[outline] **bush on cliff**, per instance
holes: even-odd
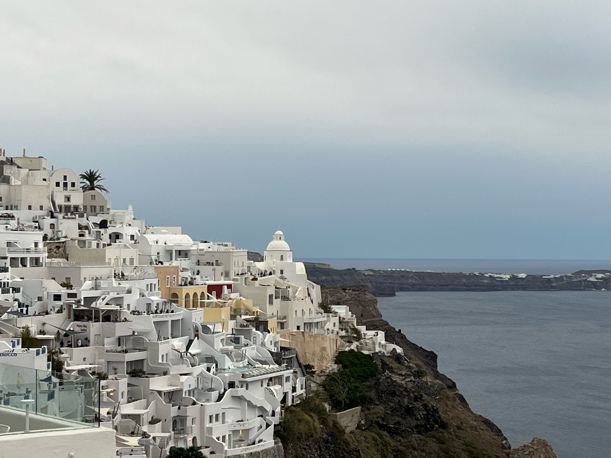
[[[297,405],[289,407],[285,411],[284,418],[276,432],[278,436],[284,444],[291,442],[304,442],[320,435],[322,426],[329,424],[330,418],[326,409],[320,400],[313,396],[310,396]]]
[[[328,376],[322,384],[329,401],[334,408],[340,411],[364,405],[371,402],[371,398],[366,392],[362,384],[355,380],[348,371],[341,370]]]
[[[348,351],[342,351],[337,354],[335,361],[336,363],[341,365],[343,370],[349,373],[354,380],[359,383],[363,383],[371,378],[376,376],[378,372],[378,367],[371,356],[363,353],[352,350]]]
[[[325,405],[317,396],[310,396],[298,404],[285,409],[284,419],[275,431],[276,435],[281,441],[287,458],[308,456],[315,457],[325,457],[332,456],[336,458],[351,458],[360,454],[355,442],[339,423],[330,416]]]
[[[332,406],[339,410],[343,410],[365,405],[371,403],[371,398],[365,390],[363,384],[377,375],[378,368],[371,356],[355,351],[338,352],[335,362],[341,365],[342,369],[335,373],[328,376],[322,384],[325,391]]]

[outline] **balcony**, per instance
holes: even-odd
[[[183,312],[182,311],[178,311],[176,312],[168,313],[164,313],[154,314],[152,313],[148,316],[151,316],[153,321],[164,321],[168,319],[181,319],[182,317]]]
[[[192,426],[186,426],[182,427],[178,427],[174,429],[173,428],[174,437],[177,438],[183,438],[188,436],[192,434]]]
[[[33,254],[40,254],[38,255],[46,254],[46,250],[47,249],[38,247],[34,248],[11,247],[6,247],[5,249],[7,254],[10,255]]]
[[[139,360],[143,360],[147,358],[147,350],[145,349],[134,348],[126,349],[110,348],[106,348],[106,360],[114,362],[126,362]]]
[[[304,317],[304,322],[307,323],[312,323],[323,322],[327,320],[327,316],[323,313],[324,314],[317,314]]]
[[[13,294],[13,293],[17,294],[21,293],[21,287],[8,287],[4,288],[0,288],[0,294]]]

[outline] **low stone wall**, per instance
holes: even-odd
[[[274,446],[275,447],[268,448],[264,450],[251,452],[239,455],[235,455],[235,458],[284,458],[284,450],[282,445],[278,440]]]
[[[280,337],[286,340],[281,344],[288,347],[294,348],[298,351],[300,359],[303,364],[311,364],[318,371],[323,370],[334,362],[335,356],[338,350],[339,341],[339,337],[334,334],[316,335],[311,333],[296,331],[280,331]]]
[[[361,407],[357,407],[355,408],[336,413],[331,414],[331,417],[337,420],[345,429],[347,433],[354,431],[358,426],[359,420],[360,422]]]

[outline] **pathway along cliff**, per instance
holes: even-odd
[[[539,291],[562,290],[606,290],[611,289],[611,271],[606,270],[594,271],[579,271],[572,274],[560,275],[505,275],[490,273],[419,272],[403,270],[378,270],[374,269],[358,270],[353,268],[347,269],[335,269],[326,264],[305,262],[308,278],[319,285],[327,286],[364,285],[374,296],[393,296],[400,291],[516,291],[520,290]]]
[[[327,413],[316,395],[296,406],[288,408],[277,434],[282,440],[286,457],[336,458],[363,457],[445,457],[466,458],[477,457],[552,458],[556,457],[551,446],[546,441],[536,438],[530,443],[513,450],[501,430],[489,420],[473,412],[453,381],[438,371],[436,354],[417,345],[383,319],[374,296],[363,286],[349,287],[323,287],[323,298],[326,303],[348,305],[360,323],[371,329],[383,330],[388,340],[402,347],[406,355],[373,356],[373,361],[377,367],[377,373],[362,384],[367,401],[363,403],[357,429],[348,433]]]

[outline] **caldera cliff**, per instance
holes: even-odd
[[[536,438],[530,443],[513,450],[508,441],[499,428],[489,420],[473,412],[453,381],[438,371],[436,354],[415,344],[384,320],[377,306],[377,301],[364,285],[351,287],[323,287],[323,296],[326,303],[347,305],[360,324],[386,333],[388,341],[394,342],[403,349],[405,355],[395,354],[389,356],[373,355],[373,362],[377,367],[377,373],[362,384],[367,402],[363,403],[353,430],[348,432],[333,419],[315,396],[297,406],[288,408],[278,434],[283,440],[286,457],[320,458],[347,457],[479,457],[552,458],[556,456],[547,441]]]
[[[360,270],[352,268],[346,269],[333,269],[328,264],[314,263],[304,263],[307,270],[308,278],[317,284],[328,286],[361,285],[366,286],[369,291],[376,296],[394,296],[396,292],[403,291],[514,291],[523,290],[538,291],[561,290],[605,290],[611,288],[611,271],[581,271],[570,274],[560,275],[552,275],[540,274],[536,275],[516,274],[430,272],[418,272],[407,270],[384,270],[370,269]]]

